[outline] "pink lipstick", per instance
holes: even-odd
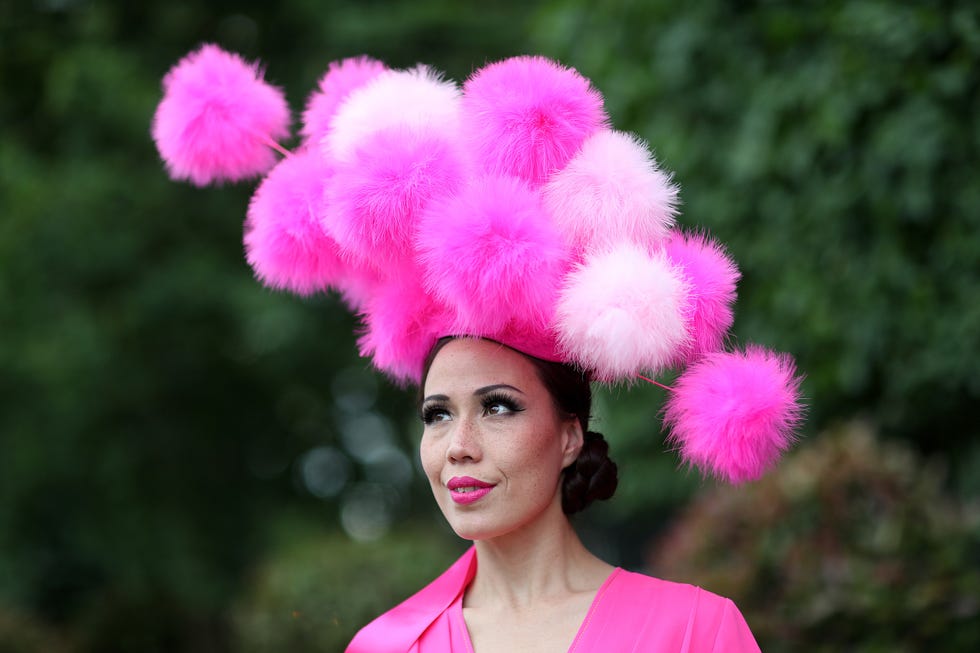
[[[450,492],[452,500],[458,504],[466,505],[477,501],[485,496],[493,489],[494,485],[469,477],[453,477],[446,485]]]

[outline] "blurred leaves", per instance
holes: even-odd
[[[342,535],[293,535],[290,542],[275,553],[254,573],[249,587],[233,612],[238,650],[244,653],[276,653],[282,651],[341,651],[363,625],[417,591],[447,568],[464,550],[448,545],[448,538],[436,534],[403,529],[396,537],[367,544],[356,543]]]
[[[22,614],[3,606],[0,610],[0,653],[34,653],[41,651],[48,653],[71,653],[72,649],[66,641],[52,630],[47,624],[40,623],[37,619],[31,616]]]
[[[701,493],[681,514],[651,553],[649,568],[655,575],[696,584],[735,599],[765,651],[795,651],[803,641],[811,651],[969,651],[980,647],[980,569],[966,562],[980,560],[980,504],[961,502],[945,494],[942,463],[920,457],[903,444],[880,441],[865,423],[850,423],[824,434],[794,453],[769,477],[741,489],[712,489]]]

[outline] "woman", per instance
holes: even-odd
[[[591,393],[586,378],[570,367],[529,357],[501,344],[479,338],[442,339],[436,347],[425,378],[421,413],[424,426],[420,449],[423,466],[440,509],[458,536],[476,543],[449,571],[420,593],[365,627],[352,642],[347,653],[394,651],[446,651],[472,653],[496,651],[759,651],[743,619],[731,602],[694,587],[657,580],[610,566],[584,548],[567,517],[594,499],[608,499],[616,487],[616,467],[609,459],[601,435],[587,431]]]
[[[800,410],[792,360],[757,347],[724,352],[739,272],[722,248],[701,232],[687,234],[674,226],[677,189],[639,139],[610,129],[601,94],[576,71],[539,57],[516,57],[478,69],[461,89],[424,66],[395,72],[366,57],[332,64],[306,105],[302,145],[268,172],[249,205],[245,234],[246,255],[261,282],[301,294],[333,289],[364,319],[359,350],[391,378],[422,387],[422,462],[437,502],[456,533],[476,545],[432,584],[364,628],[349,646],[349,653],[424,651],[752,651],[758,649],[733,603],[706,592],[613,568],[583,548],[566,516],[615,490],[616,472],[601,436],[588,431],[591,396],[588,379],[626,383],[671,369],[682,370],[670,391],[664,417],[683,459],[733,483],[758,478],[789,445]],[[211,45],[183,59],[164,79],[164,97],[154,119],[153,136],[172,176],[200,184],[264,174],[273,164],[277,140],[287,135],[289,113],[281,93],[261,80],[259,68]]]

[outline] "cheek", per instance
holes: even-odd
[[[421,464],[427,478],[438,480],[441,469],[443,457],[436,443],[430,438],[423,435],[419,448]]]
[[[508,449],[506,457],[514,474],[522,477],[535,486],[549,486],[554,484],[561,471],[563,463],[559,437],[549,428],[543,428],[531,433]]]

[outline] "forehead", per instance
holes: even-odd
[[[501,344],[486,340],[471,338],[458,338],[447,343],[438,352],[433,360],[424,384],[424,394],[441,393],[456,389],[463,391],[500,383],[506,383],[527,391],[527,386],[540,384],[534,366],[524,356]]]

